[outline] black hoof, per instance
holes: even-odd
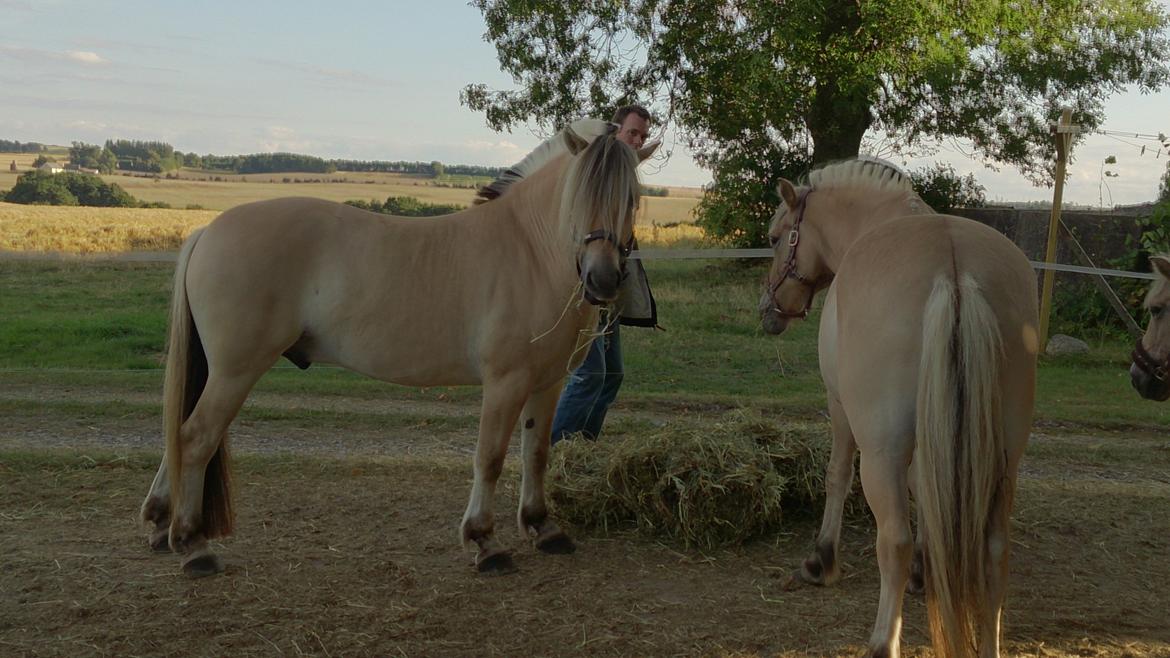
[[[563,532],[558,531],[546,537],[538,539],[535,544],[537,549],[547,554],[571,554],[575,552],[576,548],[575,544],[571,538]]]
[[[169,535],[168,530],[164,528],[151,534],[148,540],[150,546],[153,551],[159,553],[167,553],[171,552],[169,544]]]
[[[186,575],[191,578],[200,578],[215,575],[224,571],[224,566],[221,560],[215,554],[204,554],[189,560],[183,563],[183,570]]]
[[[486,575],[505,575],[517,572],[518,570],[513,561],[510,552],[506,551],[500,551],[478,558],[476,564],[478,571]]]

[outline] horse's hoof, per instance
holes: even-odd
[[[182,566],[185,575],[191,578],[200,578],[215,575],[224,571],[224,565],[216,554],[206,553],[192,558],[184,562]]]
[[[803,569],[796,569],[785,579],[781,585],[781,589],[785,591],[793,591],[808,586],[824,586],[823,581],[811,578],[809,574]]]
[[[153,551],[159,553],[167,553],[171,552],[169,544],[169,532],[167,528],[163,528],[152,533],[148,540],[150,546]]]
[[[571,538],[562,531],[557,531],[546,536],[538,538],[535,543],[537,549],[547,554],[571,554],[575,552],[576,548],[575,544]]]
[[[505,575],[517,572],[518,570],[513,561],[509,551],[500,550],[496,552],[491,553],[477,557],[476,566],[478,571],[486,575]]]

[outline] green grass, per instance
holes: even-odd
[[[780,339],[763,334],[755,310],[766,262],[654,261],[646,263],[665,332],[629,327],[622,329],[627,375],[618,401],[632,408],[671,410],[747,406],[796,417],[816,416],[825,406],[816,353],[816,310],[807,322],[794,324]],[[172,271],[170,264],[118,263],[0,262],[0,377],[34,386],[108,391],[114,399],[121,392],[155,395],[161,390],[161,366]],[[1105,337],[1094,340],[1089,355],[1040,359],[1036,419],[1045,428],[1085,431],[1159,428],[1170,422],[1170,406],[1140,399],[1128,384],[1129,341]],[[472,401],[479,398],[477,387],[412,389],[379,382],[340,369],[315,366],[305,373],[283,363],[263,378],[257,391],[355,398],[366,400]],[[149,413],[154,407],[111,408],[108,413]],[[274,414],[293,423],[300,412],[253,411]],[[406,414],[392,423],[408,425],[420,419]],[[388,422],[384,416],[356,419],[362,423]]]

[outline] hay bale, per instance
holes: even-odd
[[[823,480],[830,447],[826,425],[767,421],[756,414],[739,410],[712,424],[696,425],[671,424],[647,435],[608,438],[595,442],[583,440],[566,441],[557,445],[550,464],[548,496],[556,515],[570,524],[604,529],[632,525],[649,534],[667,537],[691,547],[708,548],[735,544],[779,529],[784,510],[818,514],[823,501]]]

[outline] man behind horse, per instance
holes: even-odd
[[[590,346],[584,361],[570,375],[558,401],[551,436],[552,444],[578,433],[589,439],[597,439],[609,407],[615,399],[624,377],[623,361],[620,343],[620,324],[653,328],[657,323],[656,308],[641,260],[627,262],[628,274],[623,283],[619,299],[613,308],[602,311],[597,329],[597,336]],[[648,137],[651,115],[643,106],[627,105],[616,109],[611,121],[618,126],[616,138],[636,150],[641,149]]]

